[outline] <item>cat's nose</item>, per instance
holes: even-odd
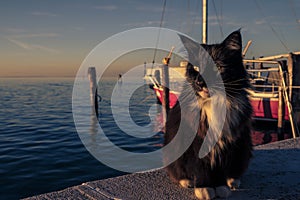
[[[202,87],[202,89],[198,91],[198,93],[202,98],[206,98],[210,97],[210,94],[208,88],[204,87]]]

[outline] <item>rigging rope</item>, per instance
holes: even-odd
[[[266,21],[268,25],[272,31],[273,33],[281,43],[285,49],[289,52],[290,52],[289,48],[287,46],[279,36],[278,34],[272,25],[273,24],[270,24],[266,19]],[[257,0],[254,0],[257,7],[261,14],[265,19],[267,18],[264,14],[261,7],[260,6]]]
[[[163,8],[161,17],[160,24],[158,32],[158,34],[155,46],[153,58],[151,72],[152,75],[152,72],[154,65],[156,57],[158,44],[159,42],[160,34],[164,19],[164,17],[166,6],[166,0],[164,0]]]
[[[217,21],[220,31],[222,38],[224,37],[224,36],[221,23],[219,18],[215,3],[215,2],[216,1],[212,0],[213,5],[216,17]]]
[[[220,13],[221,23],[222,28],[223,26],[224,21],[223,18],[223,0],[219,1],[221,2],[220,5]]]
[[[186,30],[188,34],[191,30],[190,17],[191,17],[190,10],[190,0],[187,0],[187,10],[186,14],[187,18],[187,27]]]
[[[296,20],[296,22],[298,26],[299,30],[300,28],[300,21],[297,16],[295,9],[295,6],[293,1],[291,0],[289,1],[290,5],[290,6],[292,10],[292,12]]]
[[[194,26],[196,25],[197,21],[197,17],[194,17],[194,19],[192,23],[191,32],[192,34],[194,31]],[[196,1],[196,13],[200,13],[199,8],[199,1]],[[200,19],[200,16],[199,17]]]

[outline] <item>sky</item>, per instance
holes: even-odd
[[[74,77],[81,64],[90,51],[103,41],[111,36],[130,29],[144,27],[160,27],[164,0],[62,0],[58,1],[48,0],[9,0],[11,1],[0,1],[0,77]],[[296,51],[300,51],[300,0],[208,0],[208,43],[220,42],[233,31],[241,28],[244,46],[249,39],[253,41],[246,57],[268,56]],[[186,34],[201,42],[202,0],[167,0],[165,13],[162,27],[172,29]]]

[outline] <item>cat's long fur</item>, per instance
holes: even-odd
[[[199,188],[214,188],[227,185],[227,181],[239,179],[248,166],[252,153],[252,144],[250,135],[251,131],[251,119],[252,109],[246,89],[250,86],[242,61],[242,44],[240,31],[235,31],[228,36],[222,43],[211,45],[201,45],[208,53],[212,58],[216,64],[223,80],[226,93],[225,99],[219,92],[218,87],[212,88],[207,97],[200,94],[207,89],[205,81],[199,73],[191,64],[188,64],[186,72],[187,83],[184,87],[180,98],[181,102],[177,104],[170,110],[166,124],[165,145],[169,144],[178,132],[179,124],[183,123],[186,127],[190,127],[182,134],[189,136],[194,135],[188,132],[196,129],[196,135],[192,143],[184,153],[175,161],[166,167],[168,174],[174,182],[178,183],[182,180],[190,180],[189,186]],[[201,159],[199,157],[199,151],[207,132],[209,126],[214,126],[214,123],[220,121],[220,115],[216,110],[212,110],[213,102],[226,106],[226,115],[225,122],[221,135],[219,139],[208,155]],[[188,52],[197,49],[197,44],[199,49],[200,45],[189,39],[184,36],[180,36],[182,41],[186,48],[190,58],[195,60],[199,54],[198,52]],[[184,95],[196,95],[197,103],[193,102],[189,102],[192,98],[185,98]],[[193,112],[199,112],[199,122],[194,121],[194,117],[198,114]],[[188,113],[184,111],[187,107],[191,108]],[[179,142],[177,147],[181,148]],[[175,148],[173,152],[178,152]],[[163,156],[168,157],[168,155]]]

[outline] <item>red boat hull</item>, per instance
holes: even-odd
[[[257,118],[272,119],[278,119],[278,99],[274,98],[251,98],[251,102],[253,109],[253,117]],[[289,120],[288,111],[287,106],[285,106],[284,114],[284,118],[285,120]]]
[[[175,91],[170,91],[169,96],[169,104],[170,108],[173,108],[175,105],[177,101],[178,97],[179,94],[174,92]],[[161,104],[163,95],[163,90],[162,88],[154,87],[153,88],[157,97]]]
[[[253,117],[257,119],[278,119],[278,99],[274,98],[251,98],[251,104],[253,108]],[[177,101],[178,97],[179,94],[174,92],[175,91],[170,91],[169,95],[170,107],[171,108],[173,108]],[[163,91],[162,88],[155,87],[153,88],[157,97],[160,102],[162,102]],[[288,111],[287,106],[285,106],[284,118],[285,120],[289,120]]]

